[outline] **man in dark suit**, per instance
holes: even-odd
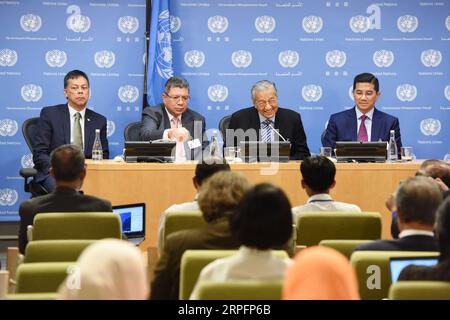
[[[176,141],[177,143],[175,156],[177,161],[196,159],[200,159],[202,155],[202,151],[207,144],[207,139],[203,140],[203,136],[205,131],[205,118],[198,113],[188,108],[188,103],[190,99],[189,92],[190,94],[189,84],[185,79],[178,77],[172,77],[166,82],[165,87],[162,97],[163,103],[153,107],[145,107],[142,114],[142,124],[140,130],[140,140],[145,141],[156,140],[160,139]]]
[[[92,149],[95,137],[95,130],[100,128],[100,134],[103,152],[103,158],[109,159],[109,150],[106,132],[107,124],[105,117],[91,110],[86,108],[90,90],[88,77],[84,72],[77,70],[72,70],[65,75],[64,82],[64,93],[68,102],[64,104],[46,107],[41,110],[37,133],[33,149],[33,161],[38,172],[36,179],[49,193],[55,188],[55,180],[49,175],[50,161],[50,152],[59,146],[72,143],[78,145],[84,152],[86,158],[92,158]]]
[[[398,224],[400,232],[399,239],[391,240],[381,240],[372,242],[358,246],[355,250],[370,250],[393,251],[438,251],[438,247],[434,238],[433,229],[436,210],[443,201],[442,195],[436,182],[432,179],[428,177],[417,176],[409,178],[401,183],[396,192],[396,203],[398,215]]]
[[[322,141],[323,147],[330,147],[334,150],[336,141],[389,141],[390,135],[390,130],[394,130],[399,153],[401,149],[401,138],[398,118],[394,117],[375,108],[375,103],[380,95],[378,79],[372,74],[368,73],[363,73],[358,75],[354,78],[353,89],[353,95],[356,107],[348,110],[337,113],[331,115]]]
[[[278,101],[277,90],[274,83],[265,80],[255,83],[251,90],[252,99],[254,106],[240,110],[232,114],[226,136],[226,145],[233,146],[231,145],[239,146],[240,142],[244,140],[251,141],[264,141],[268,142],[272,141],[289,140],[291,144],[290,159],[298,160],[310,156],[310,154],[300,114],[292,110],[278,107]]]
[[[33,225],[33,221],[36,214],[51,212],[112,212],[111,202],[92,196],[84,195],[80,190],[86,175],[85,157],[83,152],[77,145],[61,145],[51,152],[51,162],[50,175],[55,179],[56,187],[52,193],[45,195],[33,198],[21,203],[19,210],[20,221],[18,238],[19,242],[19,251],[24,254],[27,243],[27,225]]]

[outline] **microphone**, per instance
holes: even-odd
[[[283,137],[278,131],[278,130],[273,127],[272,123],[269,123],[268,125],[273,131],[274,132],[285,142],[289,141]]]

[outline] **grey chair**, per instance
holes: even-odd
[[[124,130],[124,137],[125,141],[140,141],[139,130],[140,132],[141,122],[139,121],[137,122],[133,122],[127,125]]]
[[[224,142],[226,139],[226,129],[228,129],[231,117],[231,115],[228,115],[224,117],[219,121],[219,129],[221,133]]]

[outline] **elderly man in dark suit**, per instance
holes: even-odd
[[[398,215],[398,224],[400,232],[399,239],[391,240],[381,240],[372,242],[358,246],[355,250],[370,250],[393,251],[438,251],[438,247],[434,238],[433,229],[436,211],[443,200],[442,194],[436,182],[432,179],[428,177],[417,176],[406,179],[398,188],[396,194],[396,203]]]
[[[33,161],[38,172],[36,179],[49,193],[55,188],[55,180],[49,175],[50,161],[50,152],[59,146],[72,143],[78,145],[84,152],[86,158],[92,158],[92,149],[95,137],[95,130],[100,128],[100,135],[102,146],[104,159],[109,159],[109,149],[106,130],[107,130],[107,122],[105,117],[87,108],[86,107],[90,93],[90,87],[88,78],[86,74],[79,70],[72,70],[65,75],[64,80],[64,93],[68,102],[64,104],[46,107],[41,110],[38,126],[37,134],[33,148]]]
[[[226,136],[226,145],[235,145],[239,146],[240,142],[245,139],[251,141],[264,141],[268,142],[285,140],[289,140],[291,144],[290,159],[297,160],[310,156],[310,153],[300,114],[292,110],[278,107],[278,101],[277,90],[275,84],[266,80],[255,83],[251,90],[252,99],[254,106],[240,110],[232,114]],[[239,129],[244,130],[239,133]],[[233,131],[233,135],[229,134]]]
[[[27,225],[33,225],[33,221],[36,214],[43,214],[49,212],[112,212],[111,204],[109,201],[86,195],[80,192],[86,174],[85,159],[83,151],[77,145],[61,145],[51,152],[51,162],[50,175],[55,179],[56,187],[52,193],[27,200],[20,205],[19,212],[20,219],[18,236],[19,240],[19,251],[24,254],[27,243]]]
[[[140,130],[140,139],[143,141],[156,140],[160,139],[176,141],[177,143],[175,156],[177,161],[196,159],[200,159],[202,155],[202,151],[208,143],[203,137],[205,130],[205,117],[187,107],[190,99],[189,92],[190,94],[189,84],[185,79],[178,77],[172,77],[166,82],[164,91],[162,95],[163,103],[153,107],[145,107],[142,114],[142,122]]]
[[[402,145],[401,140],[399,121],[398,118],[378,110],[375,106],[376,101],[380,95],[378,79],[373,74],[367,73],[358,74],[354,79],[353,88],[353,98],[357,107],[337,113],[331,115],[322,141],[323,147],[330,147],[334,150],[336,141],[389,141],[390,135],[390,130],[394,130],[395,134],[398,151],[399,152]]]

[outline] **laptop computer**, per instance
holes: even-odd
[[[124,157],[126,162],[158,162],[163,163],[170,162],[174,162],[174,155],[176,143],[173,141],[159,141],[125,141],[124,147],[125,147]]]
[[[130,204],[115,206],[113,206],[113,212],[120,215],[122,227],[122,233],[126,236],[128,240],[136,245],[138,245],[145,240],[145,203],[138,203],[134,204]]]
[[[392,284],[396,283],[401,272],[405,267],[411,265],[428,266],[432,266],[438,264],[438,256],[429,256],[423,257],[391,257],[389,263],[391,279]]]
[[[338,162],[385,162],[387,157],[387,143],[382,141],[378,142],[359,142],[341,141],[337,141],[335,149],[336,158]]]
[[[291,143],[288,141],[275,141],[271,142],[253,141],[241,141],[240,144],[241,152],[241,156],[245,163],[246,162],[289,162]]]

